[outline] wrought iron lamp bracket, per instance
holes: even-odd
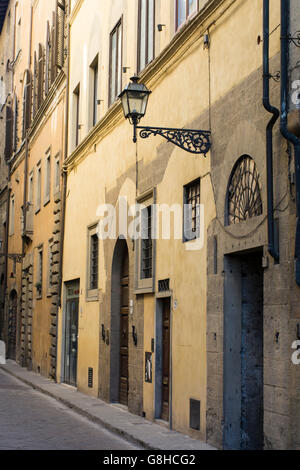
[[[173,128],[166,128],[149,126],[137,126],[134,122],[134,136],[133,141],[136,142],[136,129],[140,130],[139,136],[144,139],[152,135],[154,136],[158,135],[164,138],[168,141],[171,142],[180,148],[190,153],[197,154],[201,154],[205,156],[209,152],[211,145],[211,139],[210,141],[211,132],[202,130],[181,129]]]
[[[283,37],[280,39],[285,39],[290,41],[291,42],[297,47],[299,48],[300,46],[300,31],[296,31],[294,34],[294,35],[289,34],[287,37]]]
[[[264,78],[273,79],[276,83],[280,82],[281,76],[281,72],[279,71],[277,71],[273,74],[264,75]]]

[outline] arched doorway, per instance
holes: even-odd
[[[14,289],[10,294],[9,304],[8,321],[8,337],[7,352],[7,356],[9,359],[16,360],[16,344],[17,322],[17,299],[18,301],[17,293]]]
[[[111,295],[111,350],[110,373],[110,400],[128,406],[128,391],[129,387],[128,376],[128,334],[129,328],[128,324],[129,318],[129,257],[127,244],[124,239],[118,239],[115,248],[113,257],[112,268]]]

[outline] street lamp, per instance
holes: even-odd
[[[136,130],[140,128],[140,138],[147,138],[151,135],[159,135],[163,137],[168,141],[176,145],[185,151],[196,154],[203,154],[205,157],[211,146],[210,138],[211,134],[211,131],[171,128],[167,128],[148,126],[138,126],[138,124],[146,112],[149,96],[151,93],[144,84],[138,82],[138,76],[133,76],[131,81],[121,93],[119,97],[121,101],[125,118],[129,120],[134,127],[133,142],[137,142]]]

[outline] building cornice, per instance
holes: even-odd
[[[72,11],[68,20],[68,22],[70,25],[71,26],[76,18],[78,13],[79,12],[84,1],[85,0],[77,0],[76,4]]]
[[[238,0],[210,0],[198,13],[179,30],[165,49],[144,69],[140,75],[140,80],[153,90],[161,81],[167,70],[183,59],[184,55],[193,51],[199,44],[199,42],[209,27]],[[110,107],[105,115],[87,135],[65,161],[64,169],[70,172],[77,165],[92,151],[94,146],[100,142],[107,134],[120,123],[120,119],[123,115],[121,104],[119,100]],[[218,17],[214,17],[214,13],[224,4],[225,8]]]

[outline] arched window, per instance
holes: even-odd
[[[243,155],[236,163],[231,174],[228,186],[226,200],[226,224],[229,225],[235,224],[253,217],[261,215],[263,211],[259,179],[259,175],[254,161],[249,155]]]

